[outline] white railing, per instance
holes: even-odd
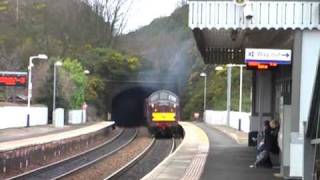
[[[250,130],[250,118],[251,113],[243,112],[237,112],[231,111],[230,114],[230,127],[237,129],[240,127],[240,130],[248,133]],[[205,115],[204,121],[209,124],[216,125],[227,125],[227,111],[220,111],[206,110]]]

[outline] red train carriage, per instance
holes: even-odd
[[[145,104],[145,113],[150,133],[156,136],[182,136],[183,132],[182,127],[178,123],[180,119],[180,111],[179,100],[178,96],[171,92],[166,90],[160,90],[153,93],[146,99]]]

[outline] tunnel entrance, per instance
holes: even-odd
[[[122,92],[116,96],[112,99],[112,119],[118,127],[119,126],[128,127],[145,125],[146,123],[146,119],[144,115],[144,104],[145,98],[147,98],[151,93],[155,91],[155,89],[143,87],[135,87]]]

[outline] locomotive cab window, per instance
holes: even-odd
[[[152,95],[150,99],[151,101],[155,101],[158,100],[159,94],[155,94],[153,95]]]
[[[160,99],[163,100],[167,100],[169,95],[169,94],[165,92],[161,92],[160,95]]]
[[[169,95],[169,100],[173,102],[177,102],[177,98],[175,96]]]

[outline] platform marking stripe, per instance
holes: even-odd
[[[200,179],[202,172],[203,169],[205,164],[208,153],[208,151],[204,152],[202,151],[201,153],[201,151],[197,153],[192,160],[192,161],[186,172],[184,177],[181,179],[192,180]]]

